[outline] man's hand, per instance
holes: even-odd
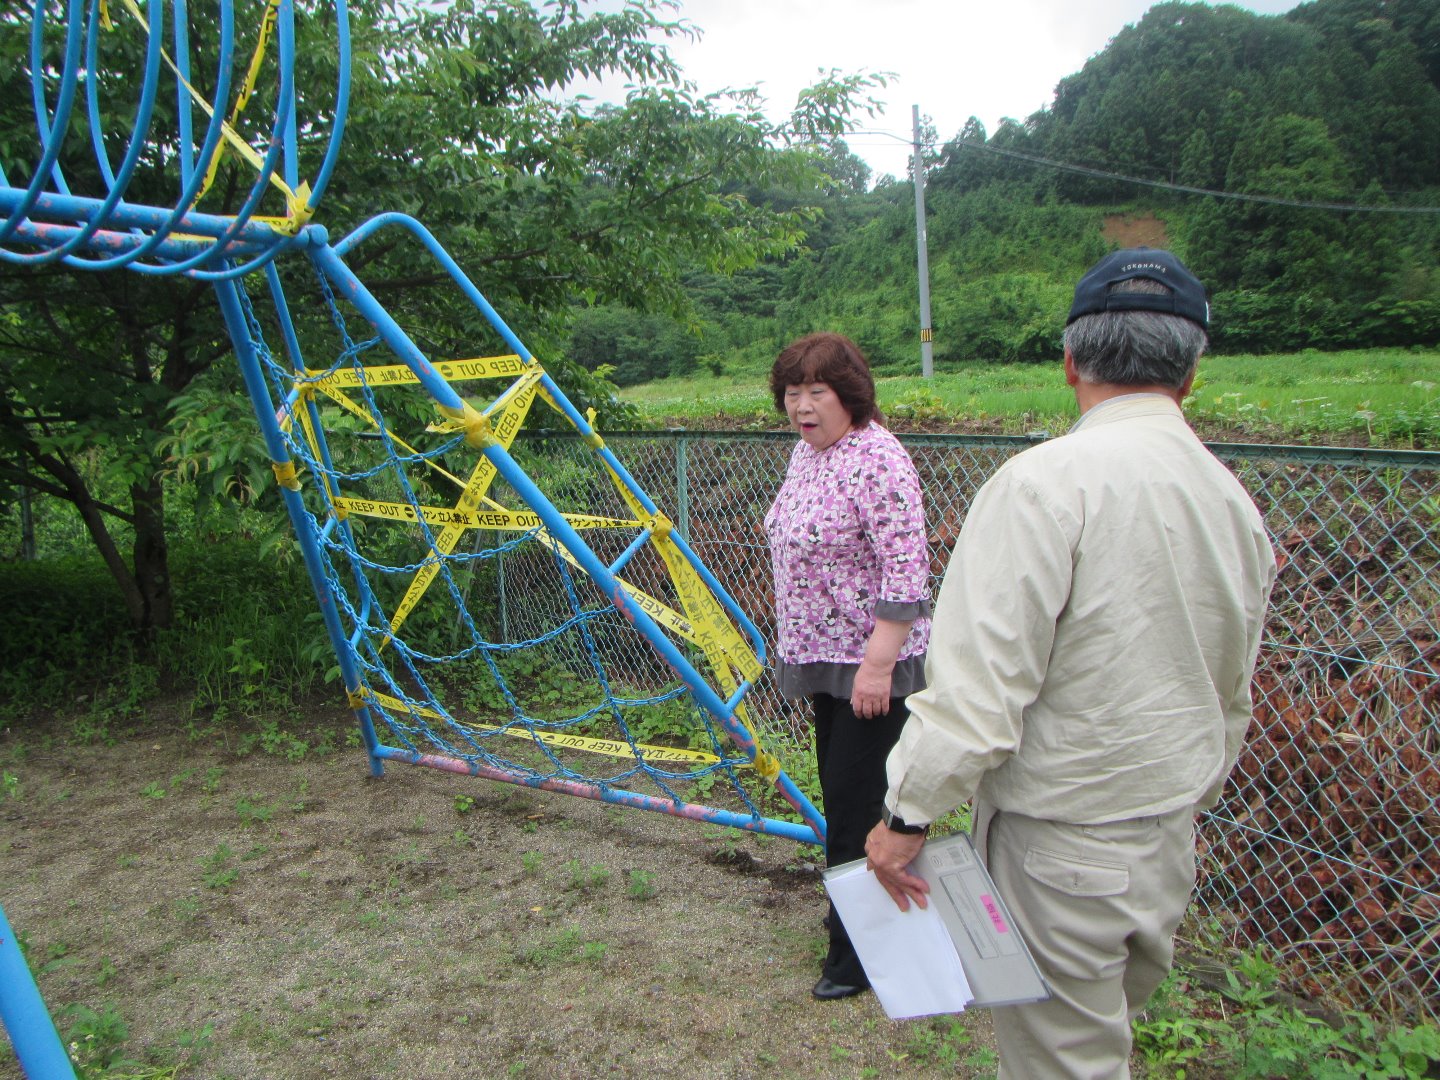
[[[876,825],[868,835],[865,845],[868,866],[901,910],[907,912],[912,897],[920,908],[927,908],[929,886],[922,878],[908,871],[909,865],[919,853],[926,838],[922,833],[904,834],[893,831],[882,822]]]

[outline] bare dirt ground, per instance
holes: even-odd
[[[1101,232],[1106,240],[1122,248],[1141,247],[1169,248],[1170,240],[1163,221],[1152,214],[1112,214],[1105,217]]]
[[[123,1054],[144,1066],[180,1066],[178,1076],[211,1078],[430,1077],[917,1077],[994,1075],[987,1013],[899,1024],[888,1020],[872,995],[819,1004],[807,992],[818,973],[823,905],[814,849],[638,811],[394,764],[375,780],[357,748],[287,757],[237,751],[213,734],[191,739],[173,709],[158,708],[144,725],[106,745],[74,746],[66,718],[0,734],[0,899],[64,1036],[84,1017],[73,1006],[116,1012],[129,1028]],[[341,746],[347,729],[338,707],[317,708]],[[0,1035],[0,1079],[21,1075]]]

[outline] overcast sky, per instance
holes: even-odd
[[[972,114],[993,134],[1003,117],[1022,119],[1051,102],[1057,81],[1077,71],[1127,24],[1138,22],[1153,0],[779,0],[679,0],[679,15],[705,32],[698,42],[672,41],[671,48],[687,76],[703,92],[757,84],[769,100],[772,119],[787,117],[799,90],[833,67],[845,72],[895,72],[896,78],[878,94],[887,105],[884,113],[863,125],[892,135],[854,135],[846,141],[879,174],[905,175],[909,152],[912,104],[931,117],[942,142],[954,137]],[[1298,6],[1296,0],[1245,0],[1236,6],[1261,14],[1278,14]],[[623,86],[590,91],[600,98],[623,100]],[[597,9],[619,9],[624,0],[598,0]]]

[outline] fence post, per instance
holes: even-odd
[[[688,541],[690,537],[689,521],[688,474],[688,436],[683,433],[677,441],[675,462],[676,476],[677,527],[680,533]]]
[[[505,556],[502,551],[496,555],[497,569],[497,589],[499,597],[500,641],[510,641],[505,566]]]

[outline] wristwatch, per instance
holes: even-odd
[[[893,832],[904,834],[925,834],[928,830],[928,824],[923,825],[907,823],[904,819],[890,810],[888,806],[882,806],[882,823]]]

